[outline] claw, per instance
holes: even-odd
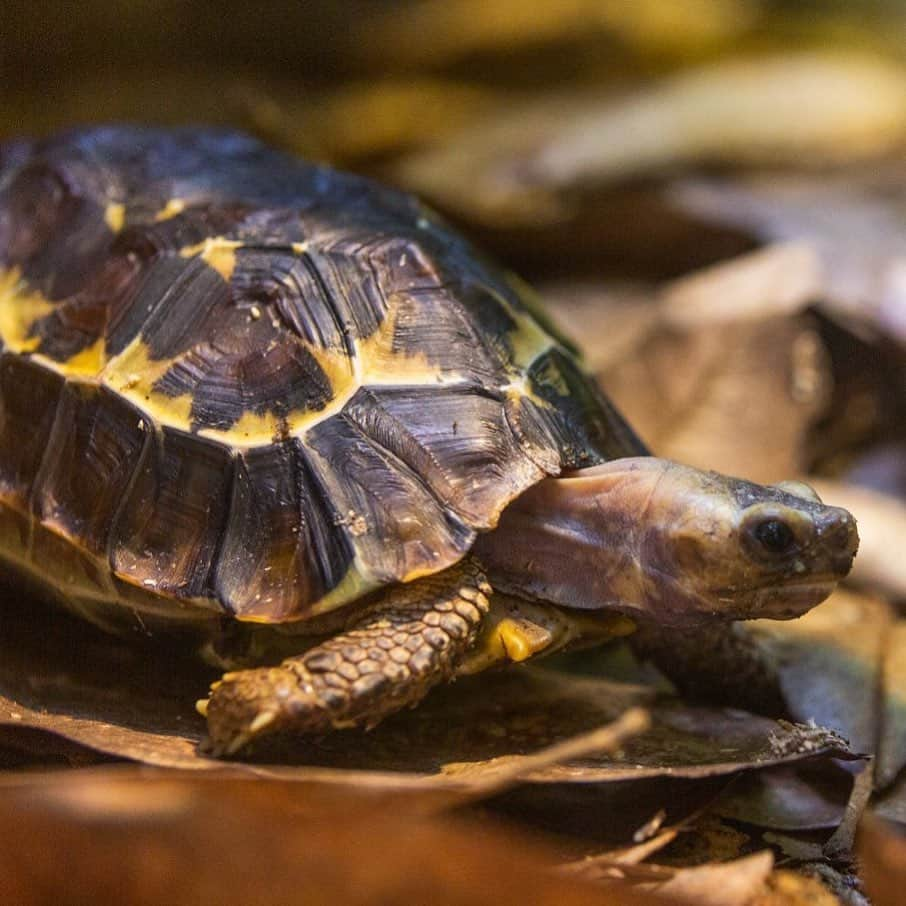
[[[252,721],[247,728],[248,734],[256,734],[273,723],[278,716],[279,712],[272,710],[260,712]]]

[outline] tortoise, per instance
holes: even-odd
[[[677,628],[755,617],[794,618],[822,600],[849,570],[858,544],[854,518],[797,483],[767,487],[655,458],[578,362],[576,350],[548,322],[527,286],[489,262],[418,200],[370,181],[298,160],[233,130],[109,126],[5,144],[0,152],[0,548],[5,565],[81,616],[111,632],[174,633],[190,638],[208,658],[233,667],[200,704],[216,754],[234,754],[268,734],[321,734],[342,727],[371,726],[456,675],[627,632],[640,620]]]

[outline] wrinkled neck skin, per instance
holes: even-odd
[[[616,610],[665,625],[688,626],[710,619],[793,618],[823,600],[849,569],[858,543],[854,519],[845,510],[826,506],[804,485],[804,497],[784,487],[767,487],[651,457],[633,457],[542,481],[505,509],[497,529],[478,539],[475,550],[496,589],[534,600],[585,610]],[[763,546],[765,522],[774,523],[767,536],[770,549]],[[786,526],[778,536],[777,522]],[[778,540],[788,545],[778,552]]]
[[[641,465],[609,470],[603,474],[579,474],[575,477],[544,480],[505,509],[496,531],[481,537],[474,551],[488,571],[493,588],[537,600],[580,609],[617,609],[625,612],[645,610],[643,603],[651,594],[641,561],[645,530],[644,526],[653,505],[656,488],[664,473],[658,469],[645,468]],[[682,610],[681,600],[670,601],[669,608]]]

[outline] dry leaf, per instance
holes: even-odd
[[[882,724],[875,770],[877,786],[882,789],[891,784],[906,765],[906,687],[906,620],[899,620],[889,629],[884,656],[882,678]]]
[[[804,241],[771,245],[760,250],[692,273],[669,283],[661,291],[661,315],[668,324],[693,329],[712,325],[796,315],[819,296],[822,287],[820,263],[813,247]]]
[[[423,903],[452,904],[601,904],[600,892],[575,880],[555,876],[545,869],[556,857],[538,843],[484,821],[434,821],[407,811],[397,797],[367,795],[344,788],[170,772],[107,769],[73,774],[25,775],[0,780],[0,900],[20,906],[50,903],[217,904],[400,904]],[[613,900],[633,906],[655,902],[644,894],[620,887]]]
[[[808,316],[704,326],[689,331],[662,325],[650,331],[630,352],[597,370],[599,381],[644,439],[657,454],[703,468],[714,469],[769,483],[797,475],[806,463],[807,433],[827,405],[829,377],[823,346]]]
[[[800,766],[784,767],[748,774],[737,779],[725,792],[714,806],[714,811],[723,817],[759,827],[787,831],[798,831],[836,828],[843,819],[852,783],[851,774],[840,764],[824,762]]]
[[[166,766],[220,769],[222,764],[200,756],[195,747],[204,729],[190,706],[207,675],[162,645],[127,646],[61,614],[44,612],[31,601],[28,612],[9,599],[1,614],[3,655],[0,665],[0,721],[9,740],[19,728],[36,728],[105,753]],[[478,779],[513,758],[609,723],[633,705],[650,700],[651,690],[641,687],[561,675],[551,671],[522,669],[470,678],[436,691],[419,709],[392,717],[372,733],[350,731],[298,746],[292,755],[305,766],[281,769],[289,776],[343,779],[398,788],[421,784],[426,776],[449,786]],[[549,766],[530,775],[534,782],[552,784],[588,784],[662,777],[691,779],[727,776],[747,768],[771,765],[823,753],[844,754],[830,736],[815,743],[769,720],[742,713],[662,703],[652,712],[653,728],[645,735],[626,744],[618,757],[595,756],[567,765]],[[260,773],[279,769],[258,767],[236,768]]]
[[[887,604],[879,599],[842,590],[838,590],[825,602],[797,621],[761,621],[751,624],[764,641],[777,664],[784,695],[791,714],[799,721],[811,721],[835,730],[848,739],[854,751],[868,753],[876,752],[880,721],[878,705],[882,659],[887,634],[892,624],[892,614]]]
[[[843,903],[818,880],[789,870],[776,870],[770,875],[766,884],[766,889],[749,906],[843,906]]]
[[[402,79],[387,78],[346,83],[332,90],[299,92],[298,82],[288,80],[281,84],[269,84],[266,90],[249,85],[236,90],[234,95],[244,111],[248,127],[257,134],[299,154],[348,166],[353,161],[397,153],[445,140],[477,117],[500,107],[505,99],[490,88],[448,79],[420,77]]]
[[[866,818],[860,826],[857,844],[858,853],[864,875],[865,888],[875,906],[901,906],[906,888],[906,836],[896,832],[893,827],[876,819]]]
[[[680,182],[671,190],[670,197],[683,210],[709,222],[746,230],[763,242],[810,242],[821,262],[821,297],[833,311],[870,323],[901,342],[906,342],[906,235],[903,224],[902,211],[906,172],[900,160],[847,168],[838,173],[813,176],[799,173],[720,180],[715,179]]]
[[[750,906],[755,897],[762,891],[773,867],[773,855],[768,851],[762,851],[732,862],[711,864],[677,870],[671,879],[663,883],[652,885],[651,889],[663,896],[674,897],[705,906]]]

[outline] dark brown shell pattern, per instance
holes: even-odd
[[[514,497],[544,476],[642,450],[640,443],[555,336],[541,326],[521,290],[414,199],[359,178],[301,162],[236,132],[109,127],[2,146],[0,159],[0,556],[56,590],[88,615],[94,606],[198,610],[259,622],[297,621],[347,603],[382,586],[443,569],[460,559]]]

